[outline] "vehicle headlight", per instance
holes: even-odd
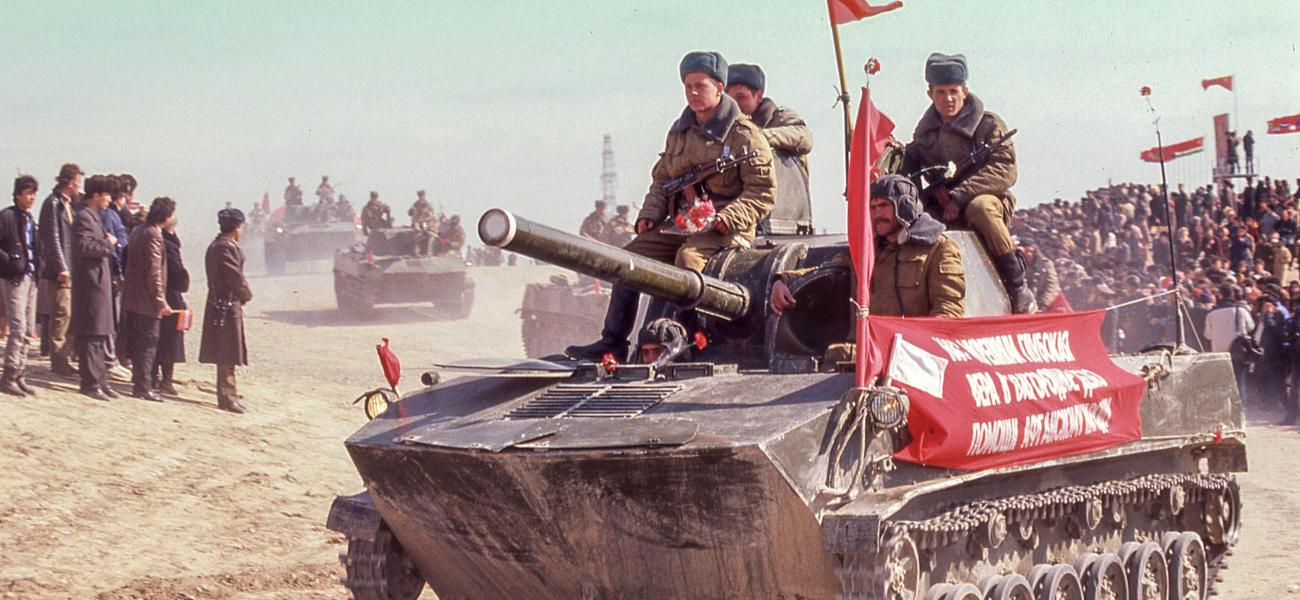
[[[869,406],[869,412],[876,427],[880,429],[891,430],[898,428],[906,422],[909,406],[909,401],[905,392],[897,388],[889,388],[873,390]]]
[[[276,234],[282,234],[286,231],[285,230],[282,226],[276,226],[274,230]]]
[[[399,399],[398,395],[390,389],[384,388],[379,388],[366,392],[356,399],[353,403],[361,402],[363,406],[363,410],[368,419],[372,420],[386,412],[391,405],[396,403]]]

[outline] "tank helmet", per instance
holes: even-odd
[[[655,320],[643,327],[638,336],[638,346],[646,344],[658,344],[669,348],[675,344],[684,344],[688,336],[686,329],[681,323],[669,318],[661,318]]]
[[[909,226],[916,222],[924,212],[919,199],[916,186],[910,179],[898,174],[888,174],[882,176],[871,184],[870,193],[872,198],[880,197],[889,199],[895,208],[895,215],[899,222],[905,226]]]

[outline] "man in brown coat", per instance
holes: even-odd
[[[174,220],[175,202],[166,196],[153,200],[144,225],[135,228],[130,235],[127,252],[122,301],[122,331],[119,337],[119,349],[132,359],[133,396],[148,401],[161,402],[162,398],[153,390],[152,379],[162,319],[172,314],[172,309],[166,301],[167,275],[162,229],[171,225]]]
[[[988,252],[1012,302],[1013,311],[1017,313],[1036,313],[1037,307],[1032,290],[1026,285],[1025,268],[1022,257],[1017,253],[1008,228],[1015,206],[1015,200],[1009,189],[1017,180],[1016,158],[1013,146],[1009,143],[990,156],[972,175],[955,185],[939,187],[934,195],[923,198],[927,211],[950,227],[960,227],[974,230]],[[904,153],[902,172],[906,174],[918,173],[923,168],[960,162],[980,145],[988,143],[1008,131],[1006,124],[994,113],[986,111],[981,100],[969,92],[966,84],[968,73],[965,56],[934,53],[927,59],[925,75],[932,104],[920,120]]]
[[[220,233],[208,247],[205,257],[205,267],[208,284],[208,291],[199,357],[200,363],[217,365],[217,398],[220,409],[236,413],[245,413],[236,388],[235,367],[247,364],[247,353],[242,319],[243,315],[242,306],[252,299],[253,294],[243,274],[245,255],[238,243],[245,217],[239,209],[223,209],[218,214]]]
[[[688,106],[668,132],[665,148],[652,170],[652,182],[635,224],[637,236],[624,247],[628,251],[698,272],[703,270],[711,256],[728,247],[750,244],[760,221],[773,209],[776,185],[771,149],[761,130],[741,112],[735,101],[725,94],[727,63],[717,52],[691,52],[685,56],[678,67]],[[752,150],[758,155],[725,173],[717,174],[702,182],[702,192],[715,206],[716,216],[710,228],[689,235],[675,229],[672,217],[687,212],[695,200],[705,201],[692,190],[670,197],[663,190],[668,181],[704,164],[712,163],[721,157],[739,155]],[[575,358],[598,360],[608,353],[621,361],[628,355],[629,337],[635,323],[639,294],[635,291],[616,286],[613,290],[600,340],[588,345],[567,347],[565,353]]]
[[[74,344],[78,350],[81,392],[93,398],[106,401],[118,395],[106,382],[108,358],[108,337],[114,333],[115,323],[112,300],[112,276],[110,258],[115,249],[117,239],[104,228],[98,213],[108,206],[117,183],[115,178],[97,174],[86,181],[87,197],[74,216],[72,229],[71,298],[71,333],[75,336]]]
[[[870,287],[870,315],[890,316],[961,318],[964,314],[965,281],[960,248],[944,236],[944,226],[922,210],[915,185],[904,176],[886,174],[871,185],[870,213],[875,235],[875,260]],[[777,315],[797,304],[786,282],[820,267],[779,273],[773,283],[770,308]],[[827,267],[852,268],[848,251],[834,257]]]

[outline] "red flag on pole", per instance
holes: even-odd
[[[838,25],[856,21],[903,7],[903,2],[897,0],[881,6],[872,6],[865,0],[828,0],[833,24]]]
[[[401,375],[401,368],[400,361],[397,356],[390,348],[388,338],[382,338],[382,344],[375,345],[383,373],[386,379],[390,384],[390,388],[396,391],[396,385],[399,383]]]
[[[1280,117],[1268,121],[1268,134],[1278,134],[1295,133],[1300,132],[1300,114],[1297,114],[1288,116]]]
[[[1215,78],[1202,80],[1202,84],[1203,90],[1207,90],[1210,86],[1220,86],[1227,90],[1232,91],[1233,85],[1233,76],[1232,75]]]
[[[864,87],[851,146],[847,191],[850,250],[858,277],[855,301],[862,310],[870,305],[870,283],[874,261],[874,234],[868,212],[870,197],[870,184],[878,175],[876,165],[884,150],[894,127],[893,122],[875,108],[871,101],[869,88]],[[868,380],[880,372],[882,364],[879,348],[875,346],[870,335],[869,322],[864,312],[859,312],[855,320],[857,352],[855,368],[855,387],[865,387]]]

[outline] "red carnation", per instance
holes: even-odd
[[[881,63],[876,57],[872,57],[868,59],[865,65],[865,69],[868,75],[873,75],[879,72],[881,68]]]
[[[1140,89],[1140,94],[1143,96],[1150,96],[1152,92],[1151,88],[1148,86],[1142,86]]]

